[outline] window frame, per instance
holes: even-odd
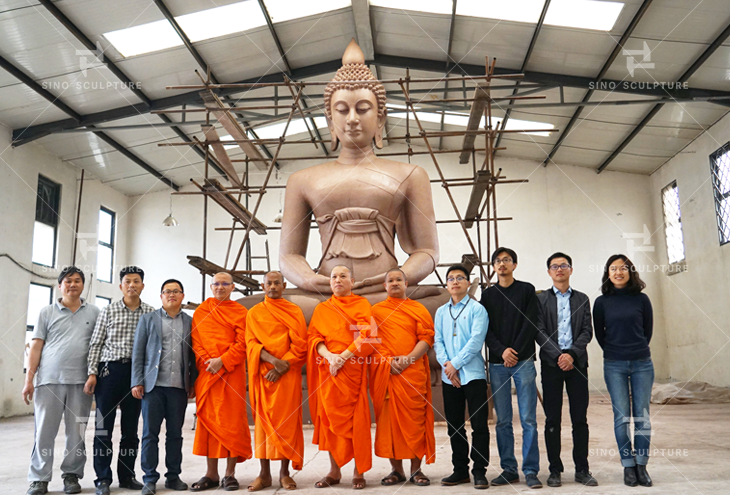
[[[35,227],[35,222],[39,222],[53,228],[54,232],[53,239],[52,257],[51,266],[32,260],[32,264],[52,268],[56,266],[58,239],[58,227],[60,216],[61,193],[62,185],[41,174],[38,174],[38,184],[36,192],[36,208],[34,220],[34,229]],[[55,204],[46,204],[53,212],[55,219],[55,223],[50,223],[43,219],[38,219],[39,209],[39,201],[45,202],[41,195],[41,186],[52,188],[55,192],[55,200]],[[33,241],[35,243],[35,234]]]
[[[26,321],[25,345],[24,346],[23,373],[26,374],[27,372],[27,361],[29,349],[25,347],[27,344],[28,334],[34,332],[35,324],[29,326]],[[31,282],[29,285],[33,285],[49,289],[49,305],[54,303],[54,287],[39,283]],[[28,303],[30,305],[30,299]]]
[[[660,197],[661,197],[666,250],[668,265],[667,275],[672,275],[686,270],[686,246],[684,240],[684,235],[682,223],[681,204],[679,206],[679,214],[677,219],[679,226],[681,238],[683,257],[682,259],[675,261],[670,261],[669,246],[668,226],[667,218],[668,216],[665,207],[665,201],[664,197],[667,190],[671,188],[677,190],[676,194],[679,202],[679,193],[676,179],[661,189]]]
[[[721,209],[722,201],[730,199],[730,188],[727,192],[721,193],[720,188],[718,169],[718,162],[721,157],[728,154],[728,170],[726,171],[730,180],[730,141],[719,148],[709,156],[710,162],[710,168],[713,191],[713,195],[718,233],[718,239],[721,246],[730,243],[730,235],[724,239],[724,234],[723,223],[726,229],[730,224],[730,209],[727,210],[728,217],[723,219]]]
[[[97,251],[97,280],[104,283],[113,283],[114,269],[115,240],[116,226],[116,212],[102,205],[101,205],[99,211],[107,213],[111,216],[111,222],[110,243],[106,243],[100,239],[99,231],[97,232],[98,246],[108,247],[111,251],[111,261],[109,269],[109,279],[107,280],[100,278],[98,258],[98,248]]]
[[[111,304],[112,302],[112,298],[110,297],[96,295],[95,298],[95,304],[98,308],[98,304],[96,304],[97,300],[100,299],[104,299],[108,301],[107,305]]]

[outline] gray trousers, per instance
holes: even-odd
[[[37,387],[34,394],[35,440],[28,473],[28,481],[51,481],[54,456],[54,443],[63,416],[66,440],[64,449],[61,467],[62,474],[73,474],[82,479],[86,461],[85,434],[93,398],[83,392],[83,384],[72,385],[50,384]]]

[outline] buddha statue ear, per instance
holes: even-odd
[[[383,108],[383,116],[378,117],[378,126],[373,139],[374,145],[376,149],[383,149],[383,132],[385,125],[387,114],[387,109]]]
[[[331,151],[334,151],[333,152],[337,150],[339,145],[339,141],[336,133],[334,124],[331,119],[328,118],[328,126],[330,131],[331,137]]]

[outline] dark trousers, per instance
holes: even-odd
[[[169,387],[162,387],[156,386],[149,392],[145,392],[142,401],[143,431],[141,454],[141,466],[144,472],[143,481],[147,483],[156,483],[160,476],[156,469],[159,462],[159,436],[163,419],[166,421],[165,462],[167,470],[166,478],[171,479],[179,478],[181,471],[183,438],[182,437],[182,430],[187,402],[187,395],[184,389]]]
[[[96,407],[96,422],[93,459],[95,472],[97,477],[96,483],[102,480],[112,481],[112,474],[111,465],[113,452],[112,443],[112,434],[115,422],[117,405],[121,412],[121,438],[119,446],[117,469],[118,480],[125,480],[135,476],[134,469],[139,443],[138,426],[142,402],[131,395],[131,363],[114,362],[100,363],[95,393]]]
[[[443,382],[442,388],[444,401],[444,406],[452,452],[452,461],[454,472],[467,478],[469,471],[469,445],[466,434],[465,425],[465,408],[468,404],[469,415],[472,431],[471,459],[473,463],[472,473],[476,475],[484,475],[489,464],[489,439],[487,395],[487,380],[474,380],[458,388]]]
[[[550,472],[562,473],[564,469],[560,458],[561,448],[561,424],[564,384],[568,395],[569,403],[569,409],[572,425],[573,451],[573,459],[576,471],[588,471],[588,456],[589,430],[587,422],[587,411],[589,400],[587,368],[575,368],[566,372],[557,367],[542,364],[541,371],[543,394],[543,406],[546,417],[545,430],[545,438]]]

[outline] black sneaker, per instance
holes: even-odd
[[[177,491],[184,491],[188,490],[188,485],[184,482],[178,477],[173,478],[167,478],[164,485],[166,489],[171,489]]]
[[[142,490],[141,495],[155,495],[156,493],[156,484],[154,483],[148,482],[150,483],[145,483]]]
[[[469,475],[462,475],[457,473],[453,473],[447,477],[446,477],[441,480],[441,484],[445,486],[454,486],[460,484],[469,483],[470,479]]]
[[[517,473],[513,473],[505,471],[503,471],[499,476],[491,481],[491,485],[496,486],[501,486],[505,485],[519,482],[519,476]]]
[[[543,487],[542,483],[541,483],[536,474],[526,474],[525,476],[525,480],[528,487],[529,488],[534,489],[538,489]]]
[[[95,491],[95,495],[110,495],[110,481],[108,480],[101,480],[96,483]]]
[[[47,485],[48,487],[48,482],[42,481],[35,481],[30,483],[29,489],[27,490],[26,495],[44,495],[48,493]]]
[[[76,494],[81,492],[81,487],[78,481],[78,476],[74,474],[65,474],[62,476],[64,485],[64,494]]]
[[[632,466],[633,467],[624,467],[624,483],[625,485],[633,487],[638,485],[637,474],[636,467]]]
[[[477,489],[487,489],[489,488],[489,484],[487,479],[485,473],[481,473],[479,474],[475,474],[473,475],[474,479],[474,488]]]
[[[119,487],[132,490],[142,490],[144,485],[137,480],[133,477],[129,478],[122,480],[120,479],[119,483]]]
[[[586,486],[598,486],[597,480],[595,479],[589,471],[578,471],[575,475],[575,482],[580,483]]]
[[[551,472],[549,476],[547,481],[547,485],[550,487],[559,487],[562,485],[561,478],[561,474],[558,472]],[[576,474],[576,482],[577,480],[578,474]]]
[[[646,465],[636,465],[636,469],[638,484],[647,487],[652,487],[653,483],[646,469]]]

